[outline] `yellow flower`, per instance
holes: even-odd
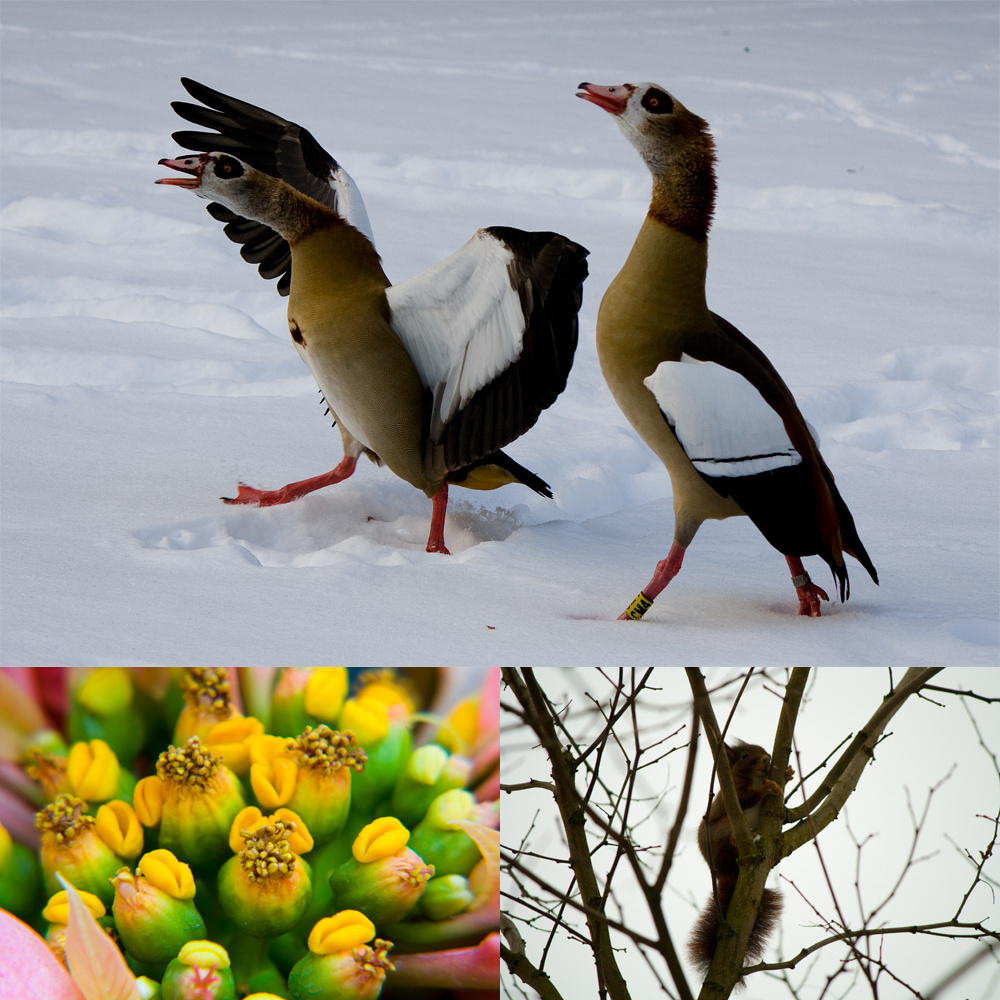
[[[356,860],[361,863],[374,861],[396,854],[406,846],[410,836],[409,832],[397,818],[389,816],[377,819],[363,828],[353,842],[352,852]]]
[[[123,861],[104,841],[96,830],[96,818],[86,813],[87,805],[81,798],[61,793],[54,802],[36,814],[36,827],[42,832],[40,856],[46,890],[51,894],[59,891],[55,876],[58,871],[78,889],[84,889],[96,895],[109,906],[114,895],[109,880]]]
[[[248,831],[252,832],[265,826],[272,825],[280,819],[287,825],[294,824],[294,831],[288,834],[289,849],[296,854],[305,854],[313,849],[314,842],[305,824],[297,814],[288,809],[280,808],[271,816],[264,816],[258,807],[248,806],[237,814],[230,829],[229,844],[233,852],[238,854],[245,849],[245,839],[242,832]]]
[[[357,910],[344,910],[332,916],[322,919],[316,923],[308,937],[308,947],[312,953],[322,955],[344,951],[366,943],[375,937],[375,925],[366,917]]]
[[[209,730],[220,721],[228,720],[237,714],[231,705],[229,680],[225,668],[187,668],[181,686],[185,700],[185,705],[179,716],[174,730],[173,741],[175,745],[185,744],[192,736],[204,738]]]
[[[96,802],[103,802],[113,798],[117,790],[120,770],[118,759],[105,740],[95,739],[88,742],[77,742],[71,747],[66,764],[66,771],[73,793],[89,801]]]
[[[135,800],[137,816],[148,826],[159,820],[159,844],[193,866],[201,874],[216,869],[221,855],[227,854],[229,830],[233,819],[245,805],[242,788],[238,778],[219,758],[202,746],[197,736],[192,736],[182,747],[170,746],[157,760],[155,777],[144,779],[136,788]]]
[[[96,830],[101,839],[119,856],[126,859],[133,859],[141,853],[143,846],[143,830],[136,812],[129,804],[117,799],[100,806],[96,816]]]

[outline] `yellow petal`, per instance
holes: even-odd
[[[348,687],[348,675],[345,667],[328,667],[315,669],[305,687],[304,698],[304,706],[308,714],[324,722],[333,724],[340,713]]]
[[[405,847],[411,834],[397,818],[389,816],[376,819],[361,830],[352,844],[352,852],[356,860],[360,863],[375,861],[396,854]]]
[[[119,800],[113,800],[99,807],[96,818],[96,829],[98,834],[111,850],[120,857],[132,860],[141,853],[143,846],[143,830],[135,810],[126,802]]]
[[[331,917],[320,919],[309,934],[308,947],[313,954],[332,954],[354,948],[371,940],[375,934],[374,924],[360,912],[355,910],[344,910]]]
[[[269,763],[285,752],[289,743],[289,738],[264,734],[250,737],[245,741],[250,755],[251,763]]]
[[[112,798],[117,790],[120,769],[117,757],[106,742],[98,738],[89,742],[77,742],[71,747],[67,760],[66,771],[73,793],[90,802],[102,802]]]
[[[41,914],[49,923],[67,925],[69,918],[69,902],[66,890],[60,890],[51,897]],[[81,890],[77,890],[82,901],[91,914],[96,918],[105,916],[107,911],[102,901],[94,894]]]
[[[367,749],[386,736],[388,729],[388,710],[382,702],[375,698],[367,697],[359,699],[350,699],[345,702],[340,717],[339,726],[341,730],[349,729],[355,732],[359,744]]]
[[[162,813],[163,799],[163,781],[154,775],[142,779],[137,783],[133,796],[133,806],[138,818],[144,826],[151,827],[159,825]]]
[[[254,806],[247,806],[238,813],[234,819],[230,829],[229,840],[229,846],[236,855],[245,849],[245,842],[240,831],[247,830],[254,830],[265,823],[260,809]]]
[[[75,700],[93,714],[104,716],[118,713],[127,708],[133,698],[133,688],[131,676],[125,668],[118,667],[96,668],[75,693]]]
[[[65,948],[67,963],[74,981],[87,1000],[142,1000],[133,975],[126,965],[121,953],[96,922],[75,888],[57,872],[56,879],[63,885],[69,900],[69,918],[66,935]]]
[[[314,841],[306,825],[297,813],[285,808],[278,808],[272,816],[268,817],[267,822],[272,823],[277,820],[282,820],[287,823],[292,822],[296,824],[296,830],[288,836],[289,849],[296,854],[306,854],[314,848]]]
[[[258,801],[265,809],[274,809],[284,805],[290,800],[294,792],[297,778],[297,766],[291,759],[283,757],[275,757],[271,763],[257,762],[252,765],[250,771],[251,785]]]
[[[217,723],[204,735],[204,745],[223,760],[226,766],[241,776],[245,775],[251,764],[248,742],[252,737],[263,735],[264,729],[262,723],[255,718],[238,716]]]
[[[182,946],[177,956],[178,960],[183,964],[205,968],[215,967],[221,969],[230,968],[230,958],[225,948],[214,942],[207,940],[196,940],[188,942]]]
[[[178,860],[173,853],[165,849],[158,849],[143,855],[137,867],[137,872],[144,876],[148,882],[174,898],[182,900],[195,897],[195,884],[189,865]]]

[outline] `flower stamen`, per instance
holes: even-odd
[[[49,831],[54,834],[56,842],[60,845],[73,840],[96,824],[96,818],[85,814],[87,803],[79,797],[66,793],[60,793],[55,801],[36,814],[35,827],[41,831]]]
[[[198,736],[191,736],[182,747],[169,746],[158,758],[156,768],[157,776],[164,781],[171,780],[181,787],[186,787],[204,790],[217,772],[221,759],[202,746]]]
[[[193,708],[212,713],[223,719],[228,719],[231,714],[230,683],[224,668],[187,668],[180,684],[187,704]]]
[[[297,830],[297,824],[290,821],[277,820],[274,824],[262,826],[255,830],[242,830],[241,834],[247,846],[239,855],[240,863],[247,873],[247,877],[250,882],[271,878],[287,878],[295,868],[295,856],[289,847],[288,836]]]
[[[393,942],[383,939],[376,938],[371,946],[363,945],[353,949],[352,954],[356,963],[368,975],[374,978],[380,970],[392,971],[396,968],[388,958],[388,953],[394,946]]]
[[[359,772],[363,771],[367,760],[367,752],[357,745],[357,738],[352,730],[335,731],[324,723],[315,728],[307,726],[303,734],[290,740],[288,748],[286,752],[295,757],[299,767],[316,769],[329,773],[344,767],[351,768]]]

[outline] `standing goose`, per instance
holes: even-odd
[[[799,614],[817,617],[827,594],[809,579],[800,557],[817,554],[832,568],[842,602],[850,595],[844,552],[854,556],[878,584],[877,573],[857,533],[853,518],[789,389],[763,353],[731,324],[708,309],[706,302],[707,237],[715,201],[715,146],[707,124],[655,83],[603,86],[581,83],[577,95],[612,114],[653,175],[651,204],[628,259],[602,299],[597,322],[597,345],[602,371],[618,404],[637,432],[666,465],[672,481],[675,521],[673,544],[666,558],[658,562],[652,578],[619,619],[639,619],[680,569],[686,549],[704,520],[746,514],[787,561],[799,601]]]
[[[361,197],[351,178],[303,127],[185,78],[181,84],[205,106],[173,102],[179,116],[215,132],[174,132],[178,145],[198,153],[158,162],[186,175],[156,181],[189,189],[212,202],[207,209],[265,279],[278,278],[278,292],[289,297],[288,324],[294,346],[314,376],[343,438],[344,457],[333,471],[274,490],[259,490],[240,483],[237,496],[224,502],[264,506],[285,503],[351,476],[362,453],[424,492],[434,501],[426,551],[446,553],[444,529],[449,484],[486,490],[517,481],[550,498],[549,485],[499,450],[530,428],[564,388],[577,343],[577,320],[588,251],[559,234],[492,227],[479,230],[463,247],[428,271],[396,286],[384,275]]]

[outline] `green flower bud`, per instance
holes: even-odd
[[[400,920],[419,899],[434,871],[433,867],[426,866],[419,856],[405,846],[409,833],[395,817],[383,817],[366,826],[357,837],[352,848],[354,856],[331,874],[330,883],[337,909],[358,910],[377,925]]]
[[[375,698],[350,699],[344,704],[340,717],[340,727],[354,731],[359,743],[366,751],[368,758],[364,770],[352,776],[351,811],[367,811],[391,795],[398,774],[411,754],[411,736],[405,720],[393,718],[384,704]]]
[[[280,821],[243,833],[246,849],[223,865],[218,874],[219,900],[224,911],[239,929],[254,937],[275,937],[292,929],[304,915],[312,895],[310,865],[289,849],[288,834],[294,830],[296,824]]]
[[[228,954],[222,946],[207,940],[190,941],[182,947],[177,957],[170,962],[166,969],[161,984],[162,1000],[236,1000],[236,992]]]
[[[184,943],[205,938],[205,925],[193,902],[194,883],[190,868],[176,859],[170,852],[161,849],[143,856],[134,876],[127,868],[121,868],[114,878],[115,894],[113,909],[115,924],[125,948],[135,959],[148,966],[162,966],[177,956]]]
[[[171,851],[177,858],[191,865],[196,873],[214,871],[222,859],[229,854],[229,832],[233,819],[245,806],[241,784],[231,770],[223,765],[220,759],[202,746],[198,737],[193,735],[181,748],[172,746],[158,758],[155,777],[143,779],[136,788],[135,807],[140,820],[146,825],[154,825],[159,820],[159,846]]]
[[[287,752],[297,765],[297,776],[294,790],[286,806],[299,815],[308,828],[317,845],[325,844],[339,833],[345,824],[351,804],[351,772],[364,770],[367,757],[365,751],[359,747],[352,731],[339,732],[322,723],[314,729],[309,727],[288,746]]]
[[[457,873],[434,878],[428,882],[426,889],[419,902],[419,909],[429,919],[435,921],[444,920],[465,911],[475,898],[475,893],[469,889],[467,879]]]
[[[412,831],[409,846],[426,862],[434,866],[438,876],[451,874],[468,875],[482,857],[477,845],[467,833],[451,825],[451,821],[457,819],[473,819],[475,812],[475,799],[472,793],[458,789],[453,789],[438,796],[431,804],[424,819]]]
[[[97,896],[109,908],[114,898],[114,890],[109,881],[124,863],[98,835],[95,818],[86,814],[87,803],[75,796],[61,793],[54,802],[36,814],[36,827],[42,831],[40,853],[45,890],[50,896],[61,889],[54,876],[57,871],[78,890],[85,890]]]
[[[365,942],[374,938],[374,926],[362,914],[348,910],[317,922],[309,937],[309,953],[296,964],[289,975],[288,986],[295,1000],[373,1000],[381,993],[387,971],[394,968],[387,956],[393,944],[377,938],[370,947]]]
[[[134,699],[135,693],[131,676],[125,668],[97,668],[73,693],[68,725],[70,737],[74,742],[101,739],[107,743],[125,767],[130,767],[145,740],[146,726],[141,713],[135,711]]]
[[[424,816],[432,801],[443,792],[464,786],[471,773],[471,764],[467,759],[449,754],[445,748],[436,744],[428,744],[412,752],[406,766],[399,775],[391,798],[390,812],[409,828],[416,826]]]
[[[38,858],[29,848],[13,841],[7,830],[0,823],[0,908],[26,920],[33,916],[42,895],[42,881]]]
[[[271,699],[271,723],[268,730],[272,735],[290,737],[304,730],[309,721],[305,705],[305,690],[312,675],[312,670],[301,668],[283,668],[278,677]]]

